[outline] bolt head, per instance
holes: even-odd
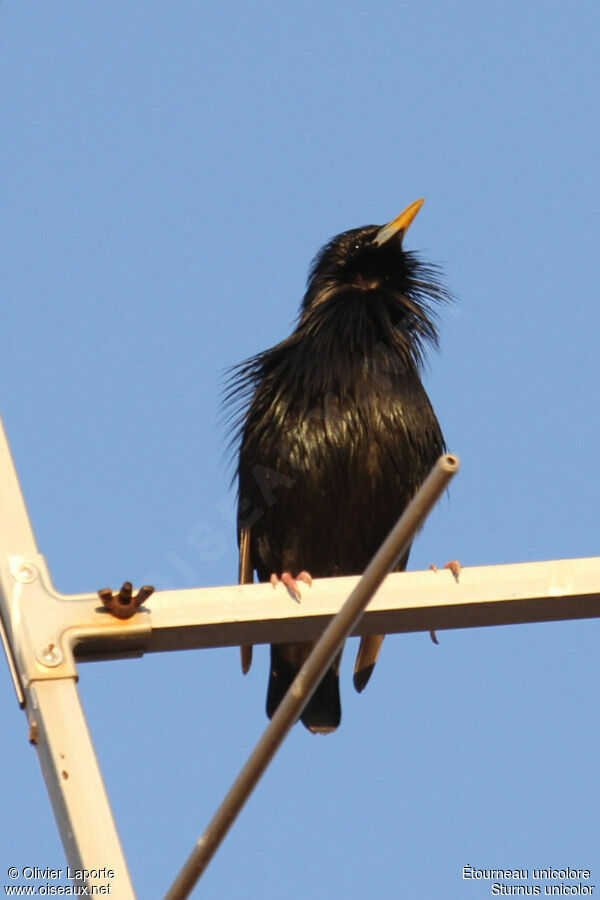
[[[59,665],[63,660],[62,654],[59,647],[52,642],[50,642],[39,650],[37,657],[38,662],[47,667],[53,667]]]
[[[15,576],[18,581],[22,583],[31,583],[37,578],[38,572],[37,568],[32,562],[24,561],[19,564],[15,572]]]

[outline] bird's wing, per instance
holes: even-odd
[[[240,533],[239,548],[239,584],[248,584],[253,582],[253,571],[250,548],[250,538],[251,536],[249,528],[243,528]],[[243,674],[247,673],[251,666],[253,649],[252,645],[240,646],[241,658],[241,663]]]

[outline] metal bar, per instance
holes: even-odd
[[[93,886],[122,900],[132,900],[135,895],[98,763],[87,725],[74,678],[34,682],[28,692],[27,712],[30,725],[30,739],[35,745],[68,862],[67,874],[76,884]],[[95,873],[86,878],[85,870]]]
[[[593,557],[489,566],[465,566],[456,580],[449,570],[390,573],[351,634],[357,635],[368,633],[379,634],[518,624],[600,617],[600,557]],[[152,630],[143,652],[267,643],[282,641],[315,639],[359,582],[357,575],[315,580],[311,588],[302,586],[302,603],[295,602],[281,584],[274,592],[270,584],[238,585],[156,592],[148,603]],[[82,646],[76,654],[87,652]]]
[[[24,553],[37,554],[37,546],[3,424],[0,417],[0,557]],[[5,619],[6,614],[0,601],[0,636],[6,656],[7,662],[19,704],[23,706],[25,701],[22,684],[20,680],[10,644],[8,623]]]
[[[237,585],[156,592],[148,602],[148,608],[124,623],[100,610],[97,594],[56,595],[64,608],[64,629],[69,629],[78,661],[125,658],[144,653],[231,646],[237,646],[251,640],[255,644],[317,638],[360,580],[356,575],[314,580],[312,588],[303,585],[301,604],[291,599],[281,584],[274,592],[270,584]],[[465,566],[456,580],[448,570],[389,573],[351,635],[397,633],[600,618],[600,557],[591,557],[488,566]]]
[[[0,418],[0,556],[19,555],[38,552],[34,535],[3,425]]]
[[[326,670],[333,660],[388,572],[395,564],[458,469],[459,463],[456,457],[448,455],[441,457],[365,571],[358,584],[338,614],[332,619],[301,669],[232,787],[193,850],[180,873],[165,896],[165,900],[181,900],[189,895],[288,732],[298,718]]]
[[[63,647],[62,633],[74,649],[77,661],[128,658],[145,653],[239,645],[251,637],[253,644],[317,639],[361,579],[355,576],[313,580],[313,587],[303,586],[301,604],[294,601],[280,584],[275,592],[270,584],[238,585],[156,592],[141,611],[127,621],[119,620],[101,609],[97,594],[64,595],[54,591],[39,556],[22,558],[38,569],[46,592],[28,596],[39,580],[22,586],[23,595],[18,614],[31,639],[32,649],[51,640]],[[389,573],[351,634],[384,634],[569,620],[600,617],[600,557],[486,566],[464,566],[457,581],[448,570]],[[10,622],[9,580],[4,603]],[[58,666],[51,677],[65,673]],[[0,558],[0,574],[4,569]]]
[[[33,624],[38,622],[48,644],[48,654],[65,652],[59,647],[72,622],[70,615],[72,605],[44,591],[40,579],[43,566],[4,429],[0,419],[0,608],[2,640],[19,702],[25,705],[30,727],[30,741],[35,744],[69,865],[68,876],[78,885],[92,887],[128,900],[135,896],[77,689],[75,673],[70,677],[59,675],[52,659],[46,666],[40,658],[40,647],[30,647],[31,638],[37,634]],[[33,590],[42,602],[35,605],[27,602],[27,592]]]

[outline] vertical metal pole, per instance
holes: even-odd
[[[34,681],[27,692],[27,710],[32,738],[38,752],[38,756],[69,866],[68,875],[78,884],[105,888],[105,892],[124,900],[136,898],[132,884],[74,678]],[[76,874],[85,870],[91,871],[90,876]]]
[[[3,424],[0,417],[0,556],[38,554],[38,549],[16,472]],[[23,687],[16,668],[10,644],[9,616],[2,599],[0,590],[0,636],[20,707],[24,707],[25,702]]]
[[[0,552],[1,556],[35,554],[38,550],[14,465],[2,421],[0,418]]]
[[[106,886],[106,893],[125,900],[132,900],[135,896],[96,756],[81,705],[75,678],[47,679],[41,675],[27,682],[23,673],[19,673],[15,662],[19,631],[23,626],[13,600],[10,583],[0,583],[0,612],[3,622],[3,640],[19,701],[25,704],[30,726],[30,739],[35,745],[71,872],[69,876],[78,883],[97,887]],[[3,426],[0,419],[0,557],[36,555],[38,550]],[[76,876],[76,871],[95,871],[92,876]],[[39,609],[40,618],[44,616],[44,609]]]

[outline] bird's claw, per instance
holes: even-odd
[[[442,569],[449,569],[452,573],[456,581],[458,582],[460,573],[462,569],[461,563],[457,560],[451,560],[444,565]],[[438,567],[434,564],[430,564],[430,569],[435,572],[439,571]]]
[[[105,608],[114,616],[121,619],[126,619],[132,617],[145,600],[155,591],[154,587],[145,584],[134,597],[132,593],[132,582],[126,581],[123,585],[118,593],[114,593],[109,587],[98,591],[98,594]]]
[[[462,567],[458,560],[451,560],[445,564],[443,568],[451,571],[457,583]],[[431,629],[430,634],[431,639],[436,645],[440,645],[435,630]],[[437,573],[439,570],[435,564],[431,564],[430,569]]]
[[[457,560],[451,560],[445,564],[444,568],[449,569],[452,573],[457,582],[462,568],[461,563]]]
[[[275,572],[270,577],[270,582],[275,589],[280,582],[284,584],[290,594],[296,602],[300,602],[301,598],[301,594],[297,582],[302,581],[311,587],[312,583],[312,576],[307,571],[303,570],[294,578],[289,572],[283,572],[280,578]]]

